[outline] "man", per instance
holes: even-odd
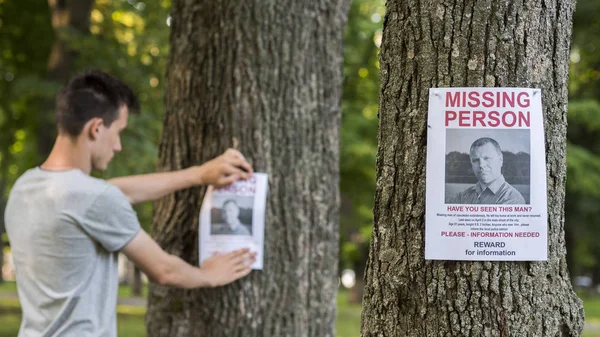
[[[178,171],[118,178],[107,182],[90,176],[91,170],[104,171],[115,153],[121,151],[120,134],[126,127],[129,111],[139,109],[137,99],[128,86],[110,75],[97,71],[88,71],[73,77],[58,94],[56,111],[58,136],[50,155],[42,165],[29,170],[20,177],[12,189],[5,211],[5,223],[14,258],[19,296],[23,313],[19,336],[116,336],[116,305],[118,285],[117,254],[120,250],[155,283],[185,288],[221,286],[247,275],[255,258],[247,249],[211,257],[198,268],[162,250],[141,227],[131,204],[158,199],[177,190],[203,184],[223,186],[252,174],[252,168],[238,151],[230,150],[205,164]]]
[[[525,200],[521,193],[504,180],[501,170],[503,163],[503,155],[500,146],[494,139],[488,138],[480,138],[471,145],[470,152],[470,158],[473,172],[479,181],[473,186],[457,194],[449,203],[452,204],[525,204]]]
[[[239,217],[240,210],[237,204],[234,199],[230,199],[225,201],[222,207],[222,216],[224,220],[225,224],[214,224],[212,235],[251,235],[250,231],[245,225],[240,222]]]

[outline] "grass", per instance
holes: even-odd
[[[348,302],[348,292],[344,291],[338,292],[337,304],[337,308],[336,337],[360,337],[360,322],[361,308],[359,304],[352,304]]]
[[[144,318],[144,314],[128,315],[124,315],[119,313],[117,319],[117,336],[122,336],[141,337],[146,336],[146,330]]]
[[[15,298],[1,298],[2,294],[12,294],[16,293],[16,286],[14,282],[6,282],[0,285],[0,328],[0,337],[12,337],[16,336],[20,325],[21,315],[19,301]],[[361,310],[359,305],[348,303],[348,292],[341,290],[338,294],[338,313],[336,329],[337,331],[336,337],[360,337],[360,318]],[[144,319],[146,309],[142,307],[119,305],[117,309],[117,320],[118,336],[137,337],[142,337],[146,335]],[[586,314],[586,322],[592,322],[600,326],[600,297],[582,297]],[[582,337],[600,337],[600,328],[596,331],[590,329],[583,332]],[[120,287],[118,296],[127,297],[131,296],[130,290],[126,287]],[[143,292],[145,296],[148,288],[144,287]]]
[[[586,322],[592,322],[596,325],[600,325],[600,297],[584,297],[580,295],[580,297],[584,302],[584,307],[586,318]],[[598,330],[594,329],[594,330],[589,329],[589,330],[583,332],[581,337],[600,337],[600,329]]]
[[[12,292],[16,293],[17,290],[15,282],[5,281],[7,282],[0,283],[0,292]]]
[[[118,296],[121,297],[131,297],[133,296],[132,292],[131,287],[125,286],[121,286],[119,287]],[[147,297],[148,288],[145,284],[142,288],[142,295],[143,297]]]
[[[586,321],[592,321],[596,322],[600,324],[600,297],[580,297],[584,302],[584,306],[586,317]]]
[[[17,292],[16,283],[14,282],[8,281],[6,282],[0,283],[0,293],[15,293]],[[119,287],[118,296],[121,297],[129,297],[133,296],[132,293],[131,288],[127,286],[121,286]],[[142,289],[142,294],[144,297],[147,296],[148,287],[144,285]]]
[[[20,314],[0,312],[0,316],[2,324],[0,324],[0,336],[5,337],[12,337],[16,336],[20,325],[21,319],[21,315]],[[4,300],[0,300],[0,305],[4,305]]]
[[[341,291],[338,296],[337,337],[360,337],[360,314],[361,310],[359,305],[348,303],[348,293]],[[144,317],[146,309],[143,307],[120,305],[117,308],[117,322],[118,336],[135,337],[142,337],[146,336]],[[13,337],[17,335],[19,329],[21,318],[21,312],[19,301],[14,298],[4,298],[0,297],[0,333],[0,337]],[[14,282],[6,282],[0,285],[0,295],[5,294],[16,294],[16,286]],[[119,287],[119,297],[129,297],[131,294],[129,287]],[[147,293],[147,286],[142,290],[145,296]]]

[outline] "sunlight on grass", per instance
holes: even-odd
[[[146,308],[144,307],[135,306],[129,305],[119,305],[117,308],[117,313],[123,315],[139,315],[143,316],[146,312]]]

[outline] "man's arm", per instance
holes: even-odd
[[[134,204],[142,202],[156,200],[176,191],[198,185],[210,184],[219,187],[228,185],[239,179],[247,179],[252,173],[252,168],[240,152],[230,149],[218,157],[199,166],[194,166],[186,169],[170,172],[159,173],[122,177],[111,179],[108,181],[119,188],[127,197],[130,203]]]
[[[200,268],[191,265],[176,256],[166,253],[144,230],[140,230],[132,240],[121,251],[144,272],[152,282],[164,285],[174,286],[182,288],[213,287],[225,285],[245,276],[250,273],[252,264],[255,260],[255,253],[250,253],[247,249],[239,250],[225,254],[214,256],[204,261]]]

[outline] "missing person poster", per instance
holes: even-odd
[[[515,261],[538,261],[547,259],[547,195],[544,132],[541,99],[541,90],[520,88],[431,88],[429,94],[426,182],[426,213],[425,258],[438,260]]]
[[[200,213],[199,236],[199,259],[201,263],[216,252],[224,253],[243,248],[248,248],[257,253],[256,262],[252,265],[252,269],[263,269],[263,261],[264,231],[268,177],[266,173],[254,173],[249,179],[238,181],[228,186],[217,189],[210,186],[205,195]]]

